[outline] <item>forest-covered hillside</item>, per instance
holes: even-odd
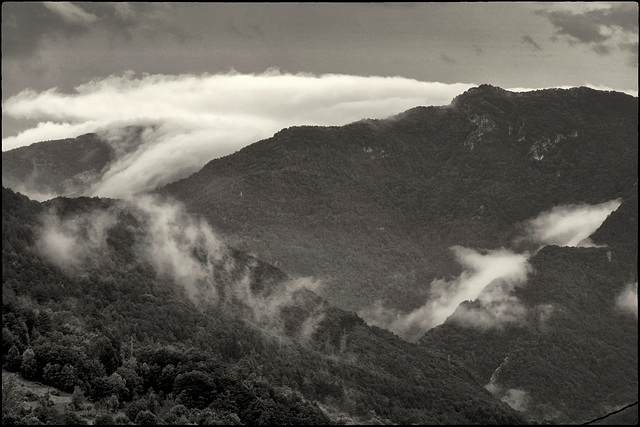
[[[464,322],[460,314],[478,306],[478,302],[465,303],[442,325],[427,332],[420,342],[428,348],[450,352],[452,356],[487,380],[487,388],[505,401],[510,401],[531,418],[540,421],[549,420],[570,424],[583,423],[638,401],[637,227],[638,209],[637,188],[634,188],[626,199],[593,235],[593,239],[602,246],[589,248],[545,246],[531,258],[532,273],[526,284],[513,290],[513,296],[526,314],[518,321],[495,328],[479,328]],[[637,424],[637,406],[619,418],[619,422]]]
[[[387,331],[366,325],[357,315],[337,309],[313,293],[314,283],[305,278],[291,279],[277,269],[224,244],[201,219],[191,217],[174,204],[150,198],[135,203],[96,198],[54,199],[45,203],[35,202],[4,187],[2,203],[3,327],[2,335],[3,369],[72,394],[71,402],[63,410],[50,405],[45,397],[29,403],[30,396],[8,395],[10,383],[3,383],[3,424],[129,424],[316,424],[349,423],[450,424],[487,423],[524,424],[525,418],[485,390],[479,377],[439,350],[408,343]]]
[[[3,188],[3,368],[59,388],[94,406],[94,413],[136,422],[317,423],[584,423],[637,401],[637,256],[638,98],[584,88],[516,93],[484,85],[461,94],[447,107],[418,107],[384,120],[364,120],[342,127],[292,127],[225,157],[214,160],[192,176],[128,201],[84,197],[36,202]],[[14,406],[6,421],[48,420],[46,413],[28,413]],[[556,226],[575,235],[558,241],[537,236]],[[637,407],[615,419],[637,420]],[[75,158],[68,175],[85,169]]]
[[[2,178],[3,186],[19,191],[27,192],[35,198],[46,199],[58,196],[79,196],[100,178],[102,172],[115,155],[113,148],[95,133],[91,133],[74,138],[41,142],[36,144],[7,151],[2,153]]]
[[[390,308],[408,312],[420,306],[428,296],[430,282],[460,274],[461,268],[450,250],[453,245],[487,250],[511,245],[522,223],[557,205],[596,204],[620,198],[638,182],[638,99],[624,94],[581,88],[516,93],[485,85],[467,91],[445,107],[418,107],[386,120],[365,120],[341,127],[291,127],[226,157],[210,161],[202,170],[161,190],[184,202],[189,210],[204,215],[221,234],[239,248],[250,252],[288,272],[321,278],[326,284],[321,295],[343,308],[359,311],[380,303]]]

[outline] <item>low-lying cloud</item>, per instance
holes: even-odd
[[[512,388],[507,390],[501,398],[502,401],[506,403],[515,410],[522,412],[526,412],[530,404],[531,400],[529,393],[524,390]]]
[[[540,244],[575,247],[590,247],[595,246],[589,238],[602,224],[607,217],[620,206],[622,200],[616,199],[596,205],[581,204],[557,206],[529,221],[526,225],[528,235],[527,239]]]
[[[474,84],[449,84],[422,82],[400,77],[367,77],[332,74],[317,76],[309,74],[289,74],[273,69],[260,74],[242,74],[238,73],[190,75],[135,75],[131,72],[94,81],[76,87],[74,93],[63,93],[54,88],[40,93],[27,89],[3,103],[3,114],[18,119],[37,121],[37,125],[2,141],[3,151],[45,140],[68,138],[93,131],[107,136],[107,140],[114,143],[120,139],[118,131],[128,126],[143,126],[147,128],[134,150],[113,164],[100,181],[86,195],[122,197],[162,185],[195,172],[210,160],[234,152],[249,144],[271,136],[281,129],[296,125],[341,125],[367,118],[385,118],[419,105],[444,105]]]
[[[480,251],[455,245],[451,249],[464,270],[459,276],[451,280],[437,279],[431,283],[428,299],[422,306],[408,313],[404,313],[384,307],[381,302],[360,311],[359,315],[369,324],[385,328],[410,341],[416,341],[428,330],[449,320],[466,326],[483,329],[500,327],[507,323],[521,321],[527,314],[527,308],[513,295],[514,287],[525,285],[532,268],[529,262],[530,252],[517,253],[509,249],[503,249]],[[608,216],[620,206],[621,201],[617,199],[596,205],[581,204],[557,206],[524,223],[526,236],[517,239],[516,244],[523,240],[536,244],[538,248],[548,245],[575,247],[596,247],[589,238],[602,224]],[[618,307],[637,313],[637,284],[635,289],[629,288],[617,300]],[[550,306],[539,306],[535,310],[539,311],[539,323],[543,328],[554,308]]]
[[[427,330],[443,323],[449,317],[465,324],[483,327],[496,326],[505,322],[515,320],[524,314],[524,310],[515,297],[510,296],[509,292],[516,286],[525,282],[530,269],[527,254],[518,254],[506,249],[491,250],[482,252],[454,245],[452,249],[457,260],[465,268],[460,276],[452,280],[438,279],[431,283],[429,298],[424,305],[406,315],[384,308],[380,304],[359,313],[368,323],[386,328],[410,341],[416,341]],[[472,308],[459,308],[460,304],[466,301],[474,301],[479,299],[479,306]]]
[[[84,274],[95,269],[128,268],[125,264],[142,262],[152,266],[158,276],[168,278],[184,289],[186,294],[196,306],[209,303],[219,306],[236,307],[239,301],[246,309],[247,320],[254,322],[272,333],[283,333],[281,314],[284,307],[295,302],[296,297],[302,290],[315,291],[321,286],[321,282],[306,278],[289,279],[272,284],[268,292],[251,289],[252,273],[258,265],[256,260],[247,264],[237,262],[232,252],[203,219],[197,219],[187,213],[179,203],[162,200],[155,196],[146,195],[126,201],[114,201],[110,207],[103,206],[75,214],[60,215],[55,203],[42,217],[35,248],[41,254],[70,275]],[[308,339],[324,316],[322,311],[308,313],[298,338],[304,341]],[[132,255],[123,259],[122,252],[128,252]]]
[[[242,74],[234,71],[218,74],[140,75],[130,72],[94,80],[76,87],[72,93],[65,93],[55,88],[40,92],[27,89],[8,99],[2,105],[3,116],[37,123],[15,136],[3,138],[1,147],[4,151],[42,141],[70,138],[95,131],[114,147],[122,145],[127,126],[141,127],[145,129],[133,143],[133,147],[109,165],[98,182],[86,191],[84,195],[124,198],[132,194],[149,190],[187,176],[198,170],[210,160],[232,153],[247,145],[269,137],[281,129],[298,125],[342,125],[368,118],[377,119],[387,118],[419,105],[448,105],[454,97],[476,85],[472,83],[447,84],[435,82],[424,82],[401,77],[386,77],[331,74],[320,75],[283,73],[276,69],[270,69],[260,74]],[[527,91],[533,89],[517,88],[513,91]]]
[[[83,265],[94,265],[105,253],[106,247],[106,231],[116,223],[115,217],[108,211],[96,211],[72,218],[62,219],[52,210],[43,215],[42,220],[43,226],[36,245],[39,251],[59,266],[67,270],[78,268]]]
[[[617,307],[628,313],[632,314],[637,320],[638,316],[638,282],[628,284],[616,299],[615,302]]]

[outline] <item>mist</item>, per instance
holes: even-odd
[[[356,76],[333,74],[319,75],[282,73],[276,69],[270,69],[261,74],[242,74],[232,71],[223,74],[179,75],[136,75],[132,72],[91,81],[76,87],[74,93],[62,93],[56,88],[40,92],[25,90],[3,102],[3,114],[16,119],[25,119],[38,124],[2,141],[3,151],[45,140],[69,138],[96,131],[114,146],[122,143],[121,130],[129,126],[141,126],[146,128],[132,150],[123,154],[85,195],[121,198],[160,186],[193,173],[210,160],[232,153],[247,145],[271,136],[281,129],[297,125],[342,125],[367,118],[385,118],[419,105],[447,105],[456,95],[475,85],[462,83],[450,84],[425,82],[399,77]]]
[[[634,316],[637,321],[638,317],[638,283],[636,282],[634,283],[630,283],[626,285],[622,292],[616,297],[615,302],[616,306],[624,312],[628,313]]]
[[[519,389],[508,389],[501,398],[502,401],[506,403],[510,406],[515,410],[522,412],[526,412],[529,406],[531,399],[529,395],[525,390]]]
[[[145,195],[127,200],[115,200],[109,208],[100,207],[84,212],[61,215],[57,208],[58,204],[54,204],[41,216],[41,225],[37,232],[36,248],[41,255],[70,275],[80,276],[96,269],[130,268],[126,263],[144,263],[152,267],[157,275],[169,279],[184,290],[197,308],[207,304],[237,311],[238,302],[245,308],[245,318],[273,334],[284,334],[281,312],[288,305],[296,302],[295,298],[302,291],[317,291],[323,283],[309,278],[291,278],[271,285],[271,289],[258,291],[251,288],[253,272],[259,263],[256,259],[246,265],[238,263],[231,250],[205,220],[188,214],[181,204],[155,196]],[[310,312],[304,320],[298,339],[306,343],[324,316],[322,311]],[[115,236],[131,233],[131,238],[119,241],[109,234],[117,228]],[[133,255],[125,262],[119,253],[131,251]]]
[[[409,341],[416,341],[428,330],[443,323],[447,320],[466,326],[480,329],[499,328],[506,324],[523,320],[527,314],[526,308],[513,294],[514,287],[525,285],[532,268],[528,259],[533,255],[528,252],[518,253],[506,248],[483,251],[454,245],[451,249],[458,263],[463,267],[463,271],[458,277],[451,279],[436,279],[430,285],[428,297],[423,305],[409,313],[387,308],[378,300],[373,306],[360,310],[358,314],[369,324],[388,329]],[[581,204],[557,206],[525,222],[525,235],[517,239],[515,243],[525,240],[536,244],[539,248],[549,245],[576,247],[596,247],[589,238],[602,224],[607,217],[620,206],[622,200],[617,199],[595,205]],[[617,299],[618,306],[622,309],[637,315],[637,284],[635,290],[631,285]],[[540,307],[540,324],[543,325],[552,313],[552,307]]]
[[[543,212],[535,218],[527,222],[526,227],[528,235],[526,239],[543,245],[552,245],[574,247],[591,247],[595,246],[589,238],[602,224],[607,217],[620,206],[622,200],[617,199],[595,205],[581,204],[556,206],[550,210]]]
[[[108,211],[96,211],[72,218],[62,219],[56,214],[55,210],[51,209],[45,212],[42,217],[42,225],[36,245],[37,250],[47,258],[66,271],[76,270],[85,266],[95,265],[102,262],[107,249],[106,238],[106,231],[116,223],[116,218]]]
[[[431,283],[428,299],[422,306],[407,314],[385,308],[379,303],[358,313],[367,323],[386,328],[409,341],[416,341],[428,330],[443,323],[450,317],[464,324],[482,327],[493,327],[509,321],[517,320],[524,314],[524,310],[515,297],[510,296],[509,292],[516,286],[525,282],[530,269],[528,254],[518,254],[506,249],[479,251],[454,245],[451,249],[456,259],[464,268],[463,272],[457,277],[450,280],[436,279]],[[481,306],[471,309],[458,307],[465,301],[473,301],[478,299]]]

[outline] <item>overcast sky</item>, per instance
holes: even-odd
[[[150,117],[136,117],[138,99],[154,100],[160,108],[175,94],[171,88],[188,77],[191,98],[201,92],[217,99],[223,111],[227,102],[254,110],[257,98],[264,113],[254,111],[253,118],[267,120],[271,124],[250,137],[264,137],[281,126],[300,124],[342,124],[346,120],[395,114],[417,105],[445,104],[468,87],[488,83],[508,89],[587,86],[638,94],[638,5],[634,2],[594,3],[481,2],[423,3],[156,3],[6,2],[2,4],[2,90],[3,150],[45,139],[56,139],[126,121],[121,111],[131,89],[139,91],[132,96],[128,124]],[[281,102],[299,114],[295,121],[276,120],[268,115]],[[104,116],[83,115],[79,112],[96,107]],[[343,76],[340,84],[327,81],[327,74]],[[228,89],[219,97],[211,82]],[[321,112],[317,105],[320,91],[326,104]],[[66,115],[70,103],[79,111]],[[235,91],[243,92],[241,101],[232,96]],[[345,102],[349,102],[350,114],[345,115]],[[249,80],[228,79],[244,75]],[[287,86],[278,93],[278,85]]]

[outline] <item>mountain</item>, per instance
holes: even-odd
[[[189,372],[206,370],[203,384],[233,382],[230,410],[210,417],[237,415],[242,422],[254,419],[238,410],[246,386],[281,415],[285,397],[299,396],[300,411],[320,423],[325,419],[306,404],[315,402],[332,421],[419,423],[505,422],[514,415],[505,404],[518,411],[513,422],[585,423],[637,401],[637,244],[638,98],[584,88],[514,93],[484,84],[462,94],[446,107],[418,107],[384,120],[366,120],[339,127],[293,127],[209,163],[199,171],[133,203],[84,198],[59,199],[40,205],[15,195],[3,215],[3,230],[12,238],[3,241],[3,266],[9,266],[9,309],[21,322],[13,321],[5,354],[26,353],[30,326],[50,292],[77,292],[48,308],[76,313],[55,331],[64,333],[80,327],[74,346],[98,328],[92,317],[112,322],[125,361],[127,337],[134,337],[138,377],[148,376],[144,363],[156,373],[187,363]],[[202,347],[218,355],[226,373],[203,365]],[[159,364],[155,355],[177,340],[179,357]],[[181,201],[188,215],[157,201],[157,196]],[[260,372],[240,389],[235,384],[251,372]],[[13,206],[19,207],[21,219],[8,222]],[[436,321],[431,319],[443,301],[449,305]],[[24,293],[40,304],[24,308]],[[157,375],[143,383],[157,391]],[[547,237],[546,232],[569,233],[560,239]],[[39,215],[54,205],[59,215]],[[624,413],[615,419],[632,420],[634,414]]]
[[[171,202],[148,197],[132,202],[95,198],[57,198],[41,204],[3,187],[2,201],[3,299],[3,369],[73,394],[69,407],[62,412],[44,401],[20,404],[26,397],[9,396],[10,380],[3,377],[3,424],[21,423],[72,424],[100,423],[173,424],[329,424],[338,423],[525,424],[525,418],[491,395],[472,372],[438,351],[406,342],[387,331],[367,325],[356,315],[334,307],[313,293],[313,284],[305,279],[291,279],[276,268],[224,244],[201,218],[192,217]]]
[[[344,309],[360,311],[378,303],[406,313],[417,308],[428,298],[430,282],[461,274],[461,268],[450,249],[454,246],[490,249],[511,245],[526,221],[559,204],[599,203],[623,197],[637,181],[637,127],[638,107],[637,98],[619,93],[580,88],[516,93],[485,85],[466,91],[446,107],[418,107],[384,120],[365,120],[341,127],[291,127],[226,157],[213,160],[195,174],[158,190],[183,201],[189,210],[204,215],[229,242],[290,273],[310,275],[323,280],[322,296]]]
[[[537,422],[584,423],[637,402],[638,396],[637,240],[638,230],[638,193],[636,183],[623,197],[623,201],[591,236],[595,247],[562,247],[551,245],[542,248],[531,257],[532,273],[526,285],[513,289],[513,294],[526,314],[520,320],[499,328],[479,328],[463,321],[462,314],[467,310],[478,309],[478,301],[466,302],[442,325],[428,331],[419,342],[426,347],[450,353],[454,359],[468,367],[487,380],[486,388]],[[637,406],[610,418],[605,423],[637,424]],[[479,309],[490,311],[488,306]]]
[[[637,225],[638,119],[637,97],[583,88],[515,93],[485,85],[466,91],[446,107],[418,107],[386,120],[367,120],[340,127],[298,127],[285,130],[229,156],[211,161],[200,171],[159,191],[182,200],[189,210],[204,215],[230,242],[288,271],[322,277],[321,295],[339,307],[360,312],[368,323],[383,325],[414,341],[432,327],[418,342],[429,349],[436,349],[475,372],[494,395],[538,422],[583,423],[637,400],[637,317],[617,305],[621,297],[637,298]],[[462,303],[440,327],[420,321],[444,285],[458,287],[471,274],[460,266],[461,254],[469,250],[491,253],[519,251],[528,269],[526,281],[514,284],[498,277],[475,299]],[[592,236],[591,247],[566,247],[558,242],[547,246],[524,239],[534,218],[576,207],[590,207],[616,200],[622,203]],[[416,322],[409,327],[397,327],[399,319]],[[507,268],[506,260],[495,268]],[[581,222],[586,214],[572,221]]]
[[[515,289],[511,298],[516,300],[525,314],[517,321],[492,328],[479,327],[464,321],[465,312],[491,313],[492,307],[483,307],[477,302],[466,302],[442,325],[429,330],[420,341],[422,345],[448,353],[455,360],[473,370],[486,381],[487,389],[538,422],[549,421],[563,424],[583,423],[638,400],[638,376],[637,271],[615,247],[595,248],[572,248],[548,246],[539,251],[530,261],[534,271],[526,285]],[[635,312],[629,311],[631,299],[635,300]]]
[[[2,178],[3,186],[27,192],[39,198],[48,198],[60,195],[69,196],[82,195],[85,190],[98,179],[102,170],[108,165],[114,154],[110,146],[93,133],[89,133],[76,138],[43,142],[7,151],[2,153]]]
[[[2,152],[2,178],[3,186],[22,192],[34,199],[44,200],[59,196],[75,197],[82,196],[91,196],[93,188],[119,162],[126,161],[127,157],[135,154],[136,149],[145,144],[142,135],[146,128],[142,126],[129,126],[112,133],[107,131],[85,134],[74,138],[46,141]]]

